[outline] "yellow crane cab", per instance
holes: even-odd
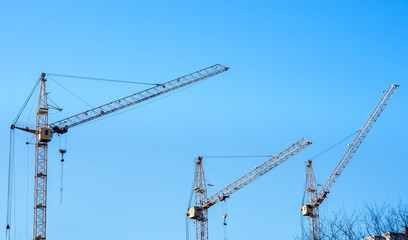
[[[303,216],[311,216],[312,214],[312,206],[310,205],[302,205],[301,210]]]
[[[37,137],[38,135],[38,141],[41,142],[50,142],[52,138],[52,130],[49,128],[45,127],[40,129],[39,130]]]
[[[200,217],[201,213],[200,208],[196,206],[192,206],[194,207],[190,207],[188,211],[188,215],[190,219],[198,219]]]

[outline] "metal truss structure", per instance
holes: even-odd
[[[187,215],[188,216],[196,221],[196,240],[208,240],[208,209],[217,203],[229,198],[231,194],[237,191],[265,174],[281,164],[307,147],[311,145],[311,143],[302,138],[298,141],[281,152],[275,155],[266,161],[224,188],[207,198],[207,192],[205,182],[204,173],[202,165],[202,157],[198,157],[196,164],[196,177],[194,190],[196,199],[195,206],[189,208]]]
[[[48,111],[50,108],[47,103],[46,81],[46,73],[41,75],[41,82],[40,93],[37,106],[36,129],[30,129],[27,127],[12,125],[11,129],[17,129],[32,133],[36,135],[35,156],[35,175],[34,198],[34,212],[33,235],[34,240],[46,240],[46,222],[47,178],[47,155],[48,143],[51,139],[52,133],[63,134],[67,132],[69,128],[73,127],[131,106],[151,99],[192,84],[215,75],[219,74],[228,70],[230,68],[217,64],[206,68],[181,77],[134,94],[86,111],[48,125]]]
[[[395,93],[399,86],[397,85],[390,85],[365,123],[364,124],[351,144],[332,173],[331,174],[326,182],[318,192],[309,192],[310,191],[317,191],[314,175],[311,164],[312,164],[311,160],[306,166],[308,175],[307,177],[306,192],[308,192],[308,201],[307,205],[302,205],[302,211],[304,216],[308,216],[309,220],[309,227],[310,239],[315,240],[320,240],[321,236],[319,216],[319,207],[326,197],[332,187],[339,177],[371,129]]]

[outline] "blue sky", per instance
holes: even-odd
[[[229,239],[291,239],[300,232],[300,205],[303,193],[305,161],[361,127],[389,85],[400,84],[400,88],[373,128],[321,207],[321,214],[327,216],[343,208],[349,211],[363,207],[366,202],[389,203],[407,202],[406,182],[408,165],[405,151],[408,113],[407,81],[408,73],[408,3],[404,1],[125,1],[21,1],[17,3],[1,1],[0,30],[0,67],[2,75],[0,134],[2,160],[0,164],[0,189],[4,197],[0,198],[0,235],[4,235],[7,181],[9,127],[36,80],[44,72],[151,82],[164,82],[217,63],[230,67],[229,71],[171,96],[128,112],[71,129],[67,136],[67,151],[64,172],[64,201],[59,205],[60,157],[58,151],[61,140],[55,137],[49,148],[49,182],[47,226],[48,238],[64,240],[74,237],[82,239],[185,239],[185,214],[193,176],[194,158],[200,155],[243,155],[276,154],[302,137],[313,142],[312,146],[233,195],[228,201],[228,220],[227,234]],[[18,239],[31,238],[34,147],[25,145],[27,134],[18,131],[16,144],[16,234]],[[54,78],[94,106],[143,90],[143,86],[111,84]],[[208,190],[214,192],[234,180],[266,159],[204,159],[208,183],[216,185]],[[65,111],[49,115],[52,122],[90,108],[48,80],[49,94]],[[314,161],[315,174],[319,183],[324,183],[347,148],[345,143]],[[223,239],[222,209],[219,203],[209,210],[209,225],[210,239]],[[29,115],[30,104],[23,118],[33,123]]]

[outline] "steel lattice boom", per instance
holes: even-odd
[[[190,207],[187,214],[188,217],[196,220],[196,240],[208,240],[208,209],[215,204],[226,199],[233,193],[237,191],[260,177],[274,168],[278,166],[307,147],[311,145],[311,143],[302,138],[298,141],[281,152],[275,155],[254,169],[219,191],[211,196],[207,198],[207,193],[204,175],[204,171],[202,167],[202,157],[198,157],[196,164],[196,176],[194,188],[196,202],[196,206]]]
[[[314,174],[312,167],[312,163],[311,159],[306,166],[307,170],[306,181],[306,189],[308,200],[306,205],[302,205],[301,211],[304,216],[308,216],[309,222],[309,229],[310,239],[315,240],[320,240],[321,238],[320,222],[319,217],[319,207],[327,196],[330,190],[357,150],[383,111],[398,88],[398,85],[390,85],[388,89],[384,93],[381,99],[353,141],[326,182],[322,187],[321,190],[317,192],[317,187]]]
[[[250,183],[279,165],[305,148],[309,146],[312,142],[308,142],[303,138],[298,141],[292,145],[268,160],[230,184],[211,196],[207,198],[207,203],[202,207],[207,208],[229,197],[233,193]]]
[[[143,102],[152,98],[157,97],[166,93],[183,87],[226,71],[230,68],[217,64],[195,72],[156,86],[134,94],[86,111],[50,124],[53,131],[61,134],[66,132],[70,128],[78,125],[117,111],[130,106]]]
[[[397,85],[390,85],[373,111],[365,123],[344,155],[338,164],[335,169],[321,189],[313,201],[314,205],[316,206],[320,205],[327,195],[334,184],[357,150],[381,114],[389,102],[399,86]]]

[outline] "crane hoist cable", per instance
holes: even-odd
[[[31,201],[29,201],[29,187],[30,171],[29,158],[30,160],[29,142],[26,142],[27,155],[26,156],[26,207],[25,212],[26,210],[25,223],[25,231],[26,239],[29,239],[29,232],[28,227],[29,219],[28,221],[29,215],[29,203],[30,205]]]
[[[61,172],[60,187],[60,205],[62,205],[63,193],[63,184],[64,168],[64,155],[66,152],[66,150],[64,149],[59,149],[59,151],[61,154],[61,161],[60,159],[61,165],[61,170],[60,174]]]
[[[59,153],[61,153],[61,158],[60,163],[61,168],[60,173],[60,205],[62,205],[63,197],[63,188],[64,170],[64,161],[65,163],[64,155],[67,151],[67,135],[69,134],[65,134],[65,145],[63,149],[61,146],[61,137],[59,134]]]
[[[222,204],[222,210],[223,226],[223,230],[224,240],[227,240],[227,224],[226,219],[228,215],[227,206],[227,200],[225,199]]]
[[[8,180],[7,201],[6,226],[6,240],[10,240],[11,234],[11,227],[12,215],[13,207],[15,207],[15,190],[14,192],[15,184],[15,133],[14,128],[10,128],[9,159]],[[13,229],[15,233],[15,227],[13,224]]]

